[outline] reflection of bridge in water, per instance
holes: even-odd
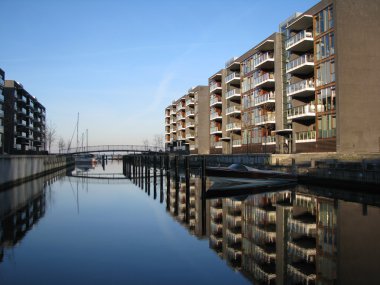
[[[128,179],[121,173],[82,173],[78,174],[72,174],[64,178],[70,181],[77,181],[94,184],[126,184],[130,183]]]
[[[161,147],[154,146],[136,145],[100,145],[98,146],[91,146],[85,147],[71,148],[66,151],[67,154],[93,153],[112,152],[117,152],[138,153],[160,152],[163,152],[165,148]]]

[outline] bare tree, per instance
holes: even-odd
[[[56,129],[53,123],[50,121],[51,122],[46,125],[46,141],[48,148],[49,154],[51,150],[51,146],[56,139]]]
[[[144,141],[143,139],[143,144],[145,148],[146,152],[148,150],[149,146],[149,141],[150,140],[146,139]]]
[[[60,137],[58,143],[59,153],[63,153],[65,149],[66,146],[65,141],[62,137]]]
[[[157,150],[161,149],[163,145],[163,138],[160,134],[156,134],[153,139],[154,141],[154,146],[155,146]]]

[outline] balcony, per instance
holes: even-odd
[[[316,140],[316,131],[304,131],[302,132],[297,132],[295,135],[295,141],[296,143],[300,143],[315,142]]]
[[[230,123],[226,125],[226,131],[240,131],[241,129],[241,123]]]
[[[176,133],[177,132],[176,128],[170,128],[170,132],[172,133]]]
[[[309,104],[305,105],[292,108],[287,110],[287,116],[288,120],[306,120],[315,119],[316,112],[315,111],[315,105],[313,104]]]
[[[2,110],[0,110],[0,118],[3,118],[4,116],[4,111]]]
[[[187,111],[186,112],[186,117],[194,117],[194,110],[189,110]]]
[[[276,137],[274,136],[265,136],[263,137],[262,138],[262,145],[275,145],[276,143]]]
[[[186,123],[186,128],[194,128],[195,126],[195,125],[194,121],[190,121]]]
[[[176,120],[175,119],[171,119],[170,122],[170,124],[176,124]]]
[[[211,146],[215,148],[222,148],[222,141],[217,141],[219,142],[214,142]]]
[[[240,73],[238,72],[234,72],[230,74],[225,78],[225,83],[228,84],[235,84],[240,83]]]
[[[260,106],[266,104],[273,103],[271,104],[275,103],[275,93],[271,91],[271,92],[266,93],[262,95],[255,96],[254,99],[254,105],[255,107]]]
[[[3,78],[1,76],[0,78],[0,86],[4,86],[5,82]]]
[[[240,140],[233,140],[232,143],[232,147],[241,147],[242,143],[242,141]]]
[[[18,102],[27,103],[27,98],[23,96],[19,97],[17,99]]]
[[[254,84],[255,88],[260,87],[274,87],[274,81],[275,83],[274,77],[274,73],[272,72],[267,72],[269,73],[265,73],[258,77],[254,78]]]
[[[222,90],[221,83],[219,82],[214,82],[216,83],[212,83],[210,86],[210,93],[214,92],[216,93]]]
[[[222,116],[221,113],[215,112],[214,112],[210,114],[210,120],[222,120]]]
[[[226,114],[227,116],[232,115],[239,114],[239,115],[241,114],[241,110],[240,106],[232,106],[226,109]]]
[[[287,51],[298,52],[305,52],[313,48],[313,35],[311,31],[308,31],[304,30],[289,38],[285,43],[285,47]]]
[[[308,97],[313,95],[314,97],[315,92],[314,81],[311,79],[307,79],[309,80],[304,80],[287,86],[287,96],[300,97]]]
[[[195,133],[193,132],[189,133],[186,134],[186,139],[190,139],[191,140],[195,139]]]
[[[185,130],[185,124],[177,124],[177,130]]]
[[[305,54],[293,60],[286,64],[286,72],[288,73],[295,74],[299,74],[303,75],[308,74],[314,71],[314,58],[313,54]]]
[[[4,102],[4,98],[3,94],[0,93],[0,102]]]
[[[233,89],[229,91],[225,94],[227,100],[236,99],[240,99],[241,97],[240,89]]]
[[[169,118],[170,116],[170,112],[165,112],[165,118]]]
[[[312,262],[315,260],[316,252],[316,242],[315,238],[307,237],[300,237],[302,238],[294,239],[288,242],[288,250],[291,254],[292,255],[300,258],[308,262]]]
[[[183,103],[179,104],[178,104],[176,108],[177,111],[184,110],[185,110],[185,106],[186,108],[185,104],[181,104]]]
[[[254,69],[261,68],[266,69],[270,69],[274,67],[274,59],[273,52],[265,52],[256,58],[254,62]]]
[[[26,115],[27,113],[26,109],[22,108],[23,109],[18,109],[17,113],[20,115]]]
[[[26,128],[27,124],[26,121],[18,121],[17,124],[19,126],[25,126]]]
[[[210,133],[211,135],[218,134],[222,134],[222,132],[221,127],[211,127],[210,129]]]
[[[221,97],[216,96],[212,96],[214,97],[211,97],[210,102],[210,107],[220,106],[222,105],[222,101]]]
[[[268,114],[260,116],[259,116],[257,120],[255,120],[255,123],[257,126],[262,125],[271,124],[275,124],[275,113],[268,113]]]
[[[182,141],[185,140],[185,136],[181,135],[178,135],[177,138],[178,141]]]
[[[194,98],[191,98],[186,100],[186,104],[187,108],[189,106],[194,106]]]

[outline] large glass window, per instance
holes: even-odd
[[[334,33],[329,33],[329,34],[322,36],[316,43],[316,52],[315,50],[316,55],[316,59],[319,60],[326,58],[334,54]]]
[[[316,35],[323,33],[332,28],[333,28],[334,21],[333,20],[333,11],[332,6],[331,6],[327,8],[318,13],[315,18],[315,31]]]
[[[319,65],[316,70],[317,74],[316,75],[316,86],[322,86],[330,83],[335,81],[335,65],[334,60],[329,61],[325,62],[324,62]]]
[[[324,112],[332,110],[335,110],[336,106],[335,89],[335,85],[334,87],[330,87],[321,89],[317,94],[317,111],[320,112]]]
[[[336,137],[336,115],[334,114],[328,114],[330,115],[325,115],[318,117],[318,138],[329,138]]]

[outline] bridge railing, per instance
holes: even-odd
[[[137,145],[100,145],[96,146],[92,146],[84,147],[72,148],[68,149],[65,153],[70,154],[81,153],[102,152],[149,152],[147,151],[157,152],[164,151],[164,147],[151,146]]]

